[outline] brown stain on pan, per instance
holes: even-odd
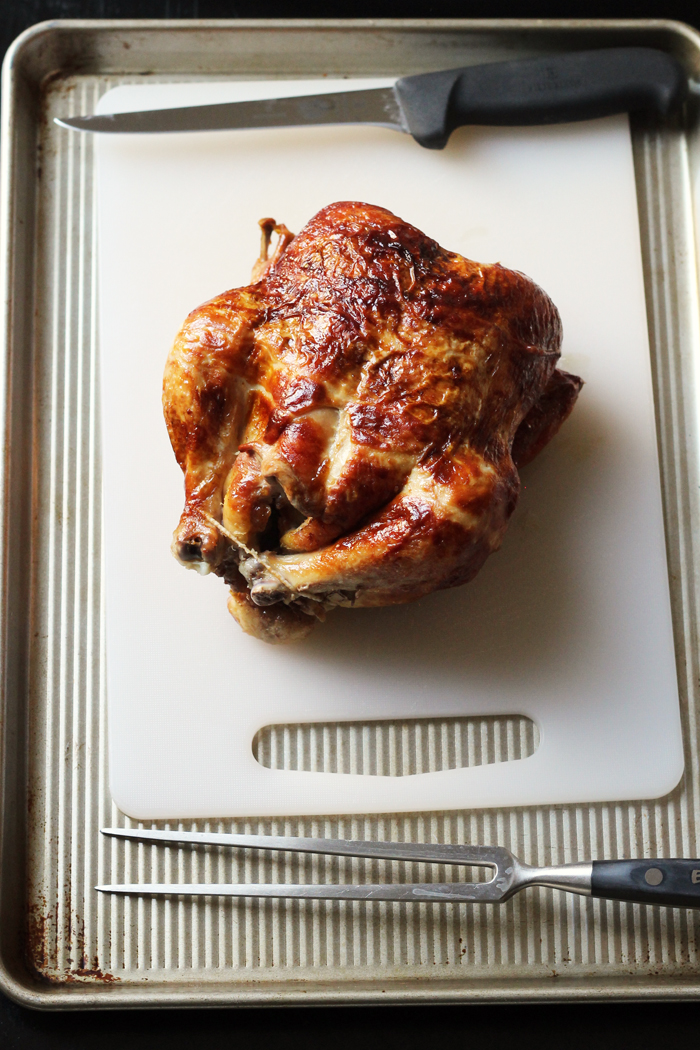
[[[97,955],[92,961],[91,967],[83,949],[78,966],[67,968],[62,974],[50,969],[49,952],[49,939],[54,917],[52,911],[47,907],[46,900],[27,905],[26,926],[27,937],[26,946],[26,957],[28,965],[32,972],[42,980],[52,984],[97,982],[107,984],[118,982],[121,978],[102,970],[99,965]]]
[[[35,904],[29,904],[27,909],[26,924],[27,935],[26,950],[27,960],[31,969],[41,976],[45,976],[49,964],[48,953],[47,934],[52,918],[51,913],[46,907],[46,901]]]
[[[88,969],[79,968],[67,971],[62,978],[58,978],[52,979],[57,983],[75,983],[90,980],[109,984],[118,982],[122,979],[112,974],[103,972],[100,968],[94,968]]]

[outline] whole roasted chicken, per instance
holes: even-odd
[[[185,507],[174,535],[173,552],[182,565],[222,576],[230,588],[229,609],[244,631],[273,643],[299,638],[333,606],[381,606],[413,601],[430,592],[467,583],[500,545],[519,493],[519,469],[547,444],[571,411],[583,382],[557,369],[561,336],[560,316],[548,296],[526,276],[498,265],[480,265],[450,252],[384,208],[345,201],[322,209],[296,237],[272,219],[261,220],[262,250],[249,286],[228,291],[191,312],[177,337],[165,369],[163,403],[172,446],[185,478]]]

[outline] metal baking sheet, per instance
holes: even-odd
[[[341,880],[437,877],[438,869],[312,857],[292,860],[232,851],[182,852],[101,840],[98,827],[130,822],[113,807],[107,788],[103,639],[94,162],[90,136],[61,136],[52,116],[90,112],[106,89],[143,78],[182,79],[392,75],[582,47],[630,44],[657,46],[677,53],[697,80],[700,69],[700,37],[692,28],[668,22],[400,21],[372,22],[52,22],[36,27],[17,40],[4,67],[2,135],[2,278],[5,303],[1,403],[5,451],[2,461],[2,799],[0,837],[0,985],[26,1005],[57,1008],[228,1004],[691,997],[700,994],[700,913],[588,900],[537,889],[499,908],[353,902],[100,899],[92,888],[97,881]],[[697,361],[700,348],[696,234],[693,219],[700,174],[697,105],[692,103],[680,125],[634,125],[634,143],[686,768],[684,779],[672,795],[657,801],[487,811],[190,823],[188,827],[273,833],[501,843],[532,864],[561,863],[588,858],[700,854],[700,671],[698,656],[700,477]],[[471,763],[529,753],[528,729],[497,720],[402,730],[404,773],[427,760],[437,769],[465,751]],[[326,725],[292,733],[279,726],[261,747],[270,763],[316,762],[331,767],[345,745]],[[378,726],[371,741],[347,747],[348,760],[359,773],[398,728]]]

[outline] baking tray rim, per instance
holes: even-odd
[[[484,979],[469,975],[419,984],[421,976],[349,980],[329,977],[327,981],[304,980],[224,981],[195,991],[167,981],[98,985],[77,980],[54,983],[23,970],[29,979],[23,984],[0,947],[0,990],[22,1005],[46,1010],[93,1008],[286,1005],[336,1003],[482,1002],[669,1001],[700,998],[700,975],[685,980],[657,975],[650,986],[650,975],[597,977],[553,975],[556,987],[542,987],[542,977]],[[40,37],[66,33],[151,31],[159,34],[175,29],[190,33],[215,30],[230,32],[249,30],[277,31],[345,29],[364,32],[389,31],[446,33],[463,30],[476,34],[502,30],[570,34],[584,31],[635,34],[664,33],[691,46],[700,64],[700,32],[684,22],[666,19],[391,19],[60,19],[44,21],[28,28],[10,45],[3,64],[0,176],[2,180],[0,207],[0,275],[4,292],[9,291],[14,243],[12,196],[15,173],[7,141],[12,141],[16,78],[26,52]],[[10,310],[0,335],[0,424],[3,436],[3,455],[0,459],[0,511],[5,527],[5,540],[0,549],[0,570],[5,592],[0,618],[3,641],[7,636],[7,570],[9,529],[5,472],[10,461],[7,422],[8,371],[11,367]],[[4,645],[0,657],[2,713],[7,713],[7,651]],[[5,722],[3,718],[0,760],[0,785],[7,788],[7,764]],[[3,790],[0,831],[4,852],[9,848],[4,835],[7,799]],[[4,910],[5,884],[0,876],[0,916]],[[67,68],[64,76],[100,71]],[[48,74],[52,79],[62,77],[59,69]],[[138,71],[125,69],[124,75],[137,75]]]
[[[24,984],[6,973],[4,966],[0,963],[0,991],[21,1006],[42,1011],[144,1009],[238,1008],[351,1005],[383,1006],[482,1004],[540,1004],[684,1002],[700,1000],[698,985],[655,978],[661,989],[641,986],[649,977],[616,977],[614,987],[602,980],[552,976],[552,987],[543,987],[541,978],[522,978],[516,989],[507,978],[472,983],[478,987],[465,988],[467,980],[434,979],[418,986],[419,978],[388,978],[372,980],[313,982],[302,979],[292,980],[237,983],[222,981],[220,985],[207,985],[196,992],[196,1000],[191,991],[184,993],[181,985],[166,983],[120,986],[116,983],[103,985],[79,981],[67,985],[40,980]]]
[[[390,30],[409,32],[433,32],[468,31],[476,34],[495,31],[514,30],[562,34],[606,31],[635,34],[662,32],[683,39],[699,52],[698,59],[700,63],[700,30],[681,20],[660,18],[637,19],[613,18],[609,19],[505,18],[335,18],[149,19],[45,19],[27,28],[12,41],[2,61],[2,78],[3,111],[8,119],[3,121],[3,130],[11,119],[11,103],[3,101],[11,94],[15,70],[29,48],[41,37],[74,32],[158,32],[176,30],[189,32],[214,31],[231,32],[253,30],[267,31],[349,30],[367,32]],[[61,70],[48,73],[51,78],[61,77]],[[72,75],[77,70],[67,69],[65,75]]]

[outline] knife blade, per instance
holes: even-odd
[[[55,118],[56,122],[64,126],[80,130],[110,132],[151,132],[247,129],[348,123],[380,125],[408,132],[393,87],[364,90],[215,104],[70,118]]]
[[[563,123],[646,109],[663,117],[682,104],[688,94],[688,79],[678,59],[654,48],[630,47],[564,53],[539,58],[493,63],[399,78],[393,87],[271,99],[101,115],[55,118],[57,124],[76,130],[103,132],[156,132],[201,131],[339,124],[366,124],[383,126],[412,135],[422,147],[442,150],[456,127],[472,124],[509,126]]]

